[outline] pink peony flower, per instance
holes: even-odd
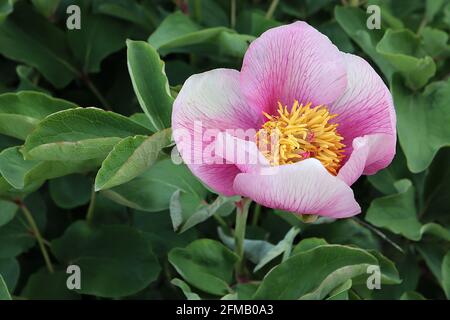
[[[172,127],[179,152],[193,173],[212,189],[227,196],[238,195],[248,197],[264,206],[304,214],[312,214],[336,218],[342,218],[359,214],[361,210],[350,187],[362,174],[368,175],[373,174],[389,165],[395,155],[396,137],[396,117],[390,92],[378,75],[365,60],[354,55],[341,52],[323,35],[305,22],[297,22],[267,31],[252,43],[245,55],[241,71],[226,69],[218,69],[191,76],[186,82],[175,101],[172,117]],[[256,155],[258,163],[243,163],[228,155],[224,147],[241,153]],[[253,129],[254,134],[244,139],[235,133]],[[211,129],[222,132],[214,138],[208,139]],[[222,158],[223,162],[209,161],[204,157],[206,153],[215,159]],[[264,168],[272,168],[274,172],[264,172]],[[200,136],[206,143],[196,143]]]

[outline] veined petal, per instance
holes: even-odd
[[[304,22],[296,22],[289,25],[274,28],[265,32],[257,39],[253,41],[245,55],[241,72],[241,82],[242,90],[250,105],[261,113],[263,111],[273,115],[276,111],[278,102],[291,107],[296,98],[301,104],[310,102],[314,105],[329,105],[342,95],[346,86],[346,69],[344,60],[342,55],[326,36]]]
[[[339,124],[338,131],[344,138],[343,144],[347,145],[346,154],[350,157],[353,147],[355,138],[375,134],[383,134],[384,140],[376,142],[378,158],[384,160],[367,162],[364,173],[372,174],[388,165],[391,161],[395,153],[396,135],[396,117],[391,94],[383,81],[369,64],[363,59],[354,55],[348,54],[343,54],[347,65],[347,78],[348,82],[347,87],[344,93],[336,102],[329,106],[330,112],[338,115],[333,121]]]
[[[361,137],[355,138],[352,145],[353,151],[343,167],[339,170],[338,178],[339,178],[349,185],[351,185],[363,174],[369,175],[377,172],[381,168],[388,166],[392,160],[395,154],[395,139],[392,139],[392,135],[382,134],[374,134]]]
[[[362,212],[354,197],[353,191],[345,182],[329,173],[318,160],[312,158],[293,164],[278,166],[274,175],[264,175],[257,173],[241,173],[236,176],[234,184],[234,189],[236,193],[250,198],[263,205],[269,207],[294,212],[300,214],[314,214],[327,217],[342,218],[352,216]]]
[[[221,157],[229,163],[235,164],[241,172],[260,172],[264,170],[268,171],[273,168],[258,148],[256,144],[253,140],[246,140],[226,133],[222,133],[217,137],[216,142],[215,151],[216,155]]]
[[[246,104],[241,93],[239,83],[239,72],[231,69],[218,69],[191,76],[185,83],[174,103],[172,117],[172,125],[173,135],[179,151],[184,161],[195,175],[199,177],[203,182],[216,191],[225,195],[233,195],[233,190],[232,186],[234,178],[240,171],[235,165],[219,163],[223,159],[214,155],[214,142],[218,134],[225,131],[238,129],[242,130],[253,129],[257,127],[257,115]]]

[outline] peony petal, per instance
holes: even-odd
[[[345,62],[342,55],[326,36],[304,22],[296,22],[289,25],[274,28],[265,32],[251,44],[244,58],[241,74],[241,82],[242,90],[250,105],[260,113],[265,112],[272,114],[276,111],[278,101],[291,107],[295,99],[302,103],[311,102],[315,105],[327,105],[333,102],[342,95],[346,86],[346,71]]]
[[[191,76],[185,83],[174,103],[172,117],[172,125],[173,135],[179,151],[184,161],[195,175],[199,177],[203,182],[216,191],[225,195],[233,195],[233,179],[240,171],[234,164],[221,164],[222,159],[214,154],[214,141],[220,131],[237,129],[244,130],[251,129],[254,134],[259,116],[246,106],[239,87],[239,71],[227,69],[217,69],[207,72]]]
[[[343,54],[347,65],[347,77],[348,83],[347,88],[344,93],[336,102],[329,106],[330,112],[338,115],[333,121],[339,124],[338,131],[344,138],[344,144],[348,146],[345,153],[349,155],[352,153],[352,145],[354,138],[375,134],[384,134],[384,144],[381,140],[377,145],[380,161],[371,161],[367,163],[364,172],[373,173],[389,164],[395,152],[396,136],[396,117],[391,94],[383,81],[368,63],[363,59],[354,55],[348,54]]]
[[[383,134],[374,134],[361,137],[355,138],[352,145],[353,151],[345,164],[339,171],[338,178],[339,178],[349,185],[351,185],[363,174],[369,175],[377,172],[381,168],[388,166],[392,160],[395,154],[395,139],[393,140],[391,135]]]
[[[273,168],[264,156],[259,150],[254,141],[250,141],[244,140],[226,133],[220,133],[216,140],[215,151],[216,155],[224,159],[229,163],[235,164],[241,172],[261,172],[264,170],[268,171]]]
[[[328,172],[318,160],[314,159],[308,159],[294,164],[278,166],[278,171],[273,175],[263,175],[256,173],[241,173],[236,176],[234,184],[234,189],[236,193],[250,198],[263,205],[269,207],[294,212],[300,214],[313,214],[330,217],[341,218],[352,216],[362,212],[354,197],[352,189],[344,182]]]

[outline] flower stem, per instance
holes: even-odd
[[[45,245],[45,241],[42,236],[34,219],[31,213],[27,207],[24,203],[20,202],[19,206],[25,217],[38,243],[41,252],[45,261],[47,268],[50,273],[54,273],[54,269],[50,259],[50,257],[47,250]]]
[[[236,203],[237,210],[236,211],[236,222],[234,235],[235,241],[235,251],[239,258],[238,259],[235,270],[236,272],[236,277],[238,280],[238,282],[242,282],[246,277],[246,272],[244,254],[244,243],[246,228],[248,213],[249,208],[251,203],[251,200],[247,198],[243,198],[242,200]]]
[[[253,226],[257,226],[258,224],[259,219],[261,212],[261,205],[259,204],[255,204],[255,207],[253,215],[252,224]]]
[[[280,0],[272,0],[272,1],[268,10],[265,17],[267,18],[265,19],[271,19],[278,5],[279,1]]]
[[[88,224],[92,224],[93,217],[95,206],[96,194],[95,189],[93,186],[91,193],[91,197],[89,205],[86,216],[86,220]]]
[[[416,35],[421,35],[421,34],[423,30],[426,26],[428,22],[427,19],[426,15],[424,15],[416,32]]]
[[[231,15],[230,25],[232,29],[234,29],[236,25],[236,0],[231,0],[231,10],[230,17]]]
[[[201,0],[194,0],[194,17],[196,21],[196,22],[200,22],[201,20],[202,15]]]

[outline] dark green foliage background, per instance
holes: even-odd
[[[450,1],[446,0],[283,0],[277,1],[241,0],[140,0],[0,0],[0,298],[27,299],[196,299],[205,298],[252,299],[450,299],[450,47],[447,40],[450,27]],[[234,198],[224,198],[206,189],[186,168],[171,162],[170,122],[171,106],[182,84],[190,75],[220,67],[239,69],[249,43],[267,29],[297,20],[305,20],[329,37],[342,51],[357,54],[368,60],[391,88],[397,113],[399,143],[396,157],[388,168],[370,177],[361,177],[353,188],[363,211],[359,217],[336,221],[321,219],[309,225],[292,214],[251,204],[245,247],[248,281],[237,283],[234,276],[234,266],[238,258],[233,252]],[[82,274],[81,290],[66,289],[66,267],[72,264],[80,266]],[[381,290],[367,290],[367,265],[380,265],[382,276]],[[381,30],[368,30],[366,8],[373,3],[381,7]],[[68,30],[66,9],[72,3],[81,7],[81,30]],[[42,234],[53,272],[48,271],[37,239],[36,227]]]

